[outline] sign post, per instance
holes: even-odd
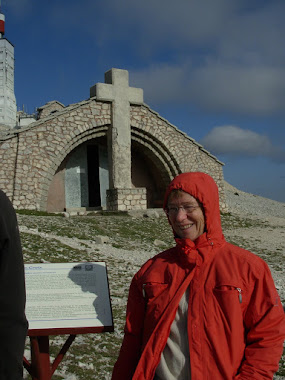
[[[26,305],[26,313],[29,324],[28,336],[30,337],[31,358],[29,362],[24,356],[23,364],[34,380],[50,380],[53,374],[74,340],[77,334],[108,332],[114,331],[106,264],[102,262],[87,262],[85,263],[64,263],[26,264],[25,267],[27,300]],[[49,335],[69,335],[54,361],[50,363],[49,344]]]

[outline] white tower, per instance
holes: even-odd
[[[16,117],[17,113],[16,100],[14,92],[14,47],[6,38],[2,38],[5,32],[5,16],[1,12],[1,1],[0,4],[0,130],[5,129],[5,125],[13,129],[16,125]]]

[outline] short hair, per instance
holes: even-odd
[[[199,200],[189,193],[181,189],[173,189],[169,194],[167,201],[167,206],[168,205],[169,200],[174,199],[179,199],[183,194],[184,193],[191,195],[197,202],[200,208],[201,208],[204,214],[204,209],[203,205]],[[166,205],[166,209],[167,207]]]
[[[168,203],[170,199],[177,199],[181,197],[183,193],[184,193],[186,192],[180,189],[175,189],[171,191],[168,197],[167,203]]]

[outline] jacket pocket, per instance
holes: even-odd
[[[146,305],[146,312],[145,323],[151,324],[158,320],[163,311],[167,305],[169,300],[168,284],[164,283],[156,282],[149,282],[142,284],[142,289],[143,295],[145,299]]]
[[[152,300],[156,298],[167,288],[168,284],[164,283],[156,282],[148,282],[143,284],[142,285],[142,290],[143,296],[147,301]]]
[[[246,308],[246,293],[242,286],[238,284],[218,284],[213,288],[214,314],[216,318],[221,320],[229,326],[233,328],[237,325],[241,327],[243,324],[243,315]]]
[[[238,300],[241,305],[243,301],[243,294],[244,292],[240,286],[236,285],[219,285],[214,288],[214,295],[215,293],[217,297],[222,296],[230,296],[237,297]]]
[[[212,288],[213,306],[213,310],[209,317],[210,321],[207,333],[213,349],[214,355],[212,359],[215,363],[228,363],[226,367],[231,372],[230,368],[235,371],[239,368],[242,359],[244,354],[245,340],[244,311],[245,313],[247,302],[247,291],[238,281],[233,283],[219,283]],[[230,378],[225,376],[224,378]]]
[[[143,295],[145,299],[145,312],[144,323],[143,344],[143,348],[154,330],[159,320],[169,301],[169,291],[168,284],[159,282],[147,282],[142,284],[142,289]]]

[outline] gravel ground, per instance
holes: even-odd
[[[225,184],[226,197],[230,212],[236,213],[244,215],[250,215],[262,219],[266,220],[268,218],[278,218],[285,219],[285,203],[283,203],[241,191],[226,182]]]
[[[25,261],[26,263],[47,262],[105,261],[107,263],[115,330],[114,333],[96,334],[89,334],[78,336],[52,379],[78,380],[109,379],[122,340],[128,289],[132,277],[144,262],[149,258],[173,244],[171,230],[161,210],[148,210],[144,217],[139,213],[134,213],[130,216],[80,216],[74,217],[18,215]],[[242,192],[226,183],[226,195],[229,207],[229,214],[222,216],[223,229],[226,239],[255,253],[267,261],[270,268],[282,301],[285,302],[284,258],[285,250],[284,238],[285,230],[285,204]],[[54,337],[51,341],[51,357],[63,342],[63,337]],[[275,375],[274,379],[284,379],[285,369],[282,363],[279,375]],[[29,344],[27,340],[26,356],[29,357]],[[30,379],[29,375],[25,372],[25,379]]]

